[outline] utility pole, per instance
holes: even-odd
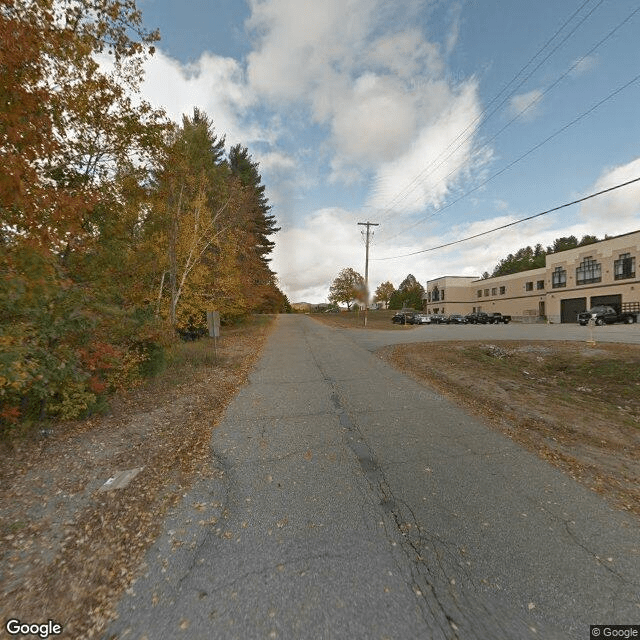
[[[375,226],[379,226],[379,223],[364,222],[359,222],[358,225],[362,226],[366,226],[366,249],[365,272],[365,303],[364,324],[365,328],[367,326],[368,308],[369,300],[368,277],[369,246],[370,242],[370,227]]]

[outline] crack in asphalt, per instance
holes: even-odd
[[[401,515],[398,503],[373,452],[341,403],[336,382],[326,372],[316,357],[314,350],[305,334],[305,339],[316,366],[331,389],[330,398],[344,435],[344,443],[353,452],[370,487],[377,495],[378,507],[382,507],[384,512],[390,515],[395,525],[392,533],[384,526],[386,536],[392,546],[400,542],[400,546],[409,562],[410,580],[407,585],[418,598],[418,603],[426,626],[432,631],[439,630],[444,640],[457,640],[459,637],[456,631],[458,627],[454,618],[448,614],[439,599],[436,588],[424,571],[419,566],[423,561],[420,551],[420,543],[408,537],[403,529],[407,523]],[[412,510],[404,503],[411,515],[413,522],[412,528],[418,531],[418,522]],[[406,572],[406,567],[401,564],[398,559],[393,559],[401,575]],[[429,592],[432,598],[426,597]]]
[[[490,609],[484,599],[474,595],[472,582],[467,569],[457,556],[457,546],[452,551],[438,535],[429,535],[408,503],[396,498],[387,480],[381,464],[345,408],[340,398],[337,381],[328,375],[318,359],[305,331],[305,339],[315,364],[331,389],[330,397],[344,434],[344,443],[354,454],[371,490],[377,498],[377,506],[391,519],[392,529],[387,528],[388,518],[384,525],[385,535],[394,549],[398,547],[408,562],[409,578],[406,582],[409,588],[417,597],[423,621],[431,631],[433,640],[459,640],[463,638],[491,638],[509,640],[514,637],[514,628],[496,617],[496,611]],[[537,634],[537,627],[522,620],[516,623],[520,627],[519,634],[530,632],[532,638]],[[394,561],[401,575],[406,574],[407,565],[394,555]],[[476,452],[471,449],[465,454],[471,457],[487,456],[486,452]],[[450,575],[451,567],[457,567],[454,575]],[[461,584],[455,582],[462,577]],[[357,415],[367,412],[359,411]]]

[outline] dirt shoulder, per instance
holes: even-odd
[[[2,637],[6,620],[14,618],[31,623],[53,620],[64,625],[63,638],[97,638],[113,615],[118,597],[130,583],[133,573],[157,535],[167,509],[176,503],[197,476],[221,477],[222,471],[212,466],[209,448],[211,433],[257,359],[272,325],[268,322],[257,322],[243,328],[224,331],[214,363],[212,346],[185,345],[179,365],[162,377],[115,400],[108,415],[81,422],[58,425],[51,433],[3,451],[4,463],[0,472],[0,586]],[[101,492],[103,484],[119,471],[143,468],[127,488]]]
[[[569,474],[582,484],[603,495],[618,508],[640,515],[640,346],[623,344],[599,344],[595,347],[586,346],[584,342],[528,341],[456,342],[406,344],[382,349],[377,353],[401,370],[433,388],[481,418],[489,425]]]

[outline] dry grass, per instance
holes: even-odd
[[[343,312],[339,313],[314,313],[309,315],[313,318],[331,326],[350,329],[355,328],[363,328],[364,320],[364,312]],[[371,310],[368,312],[367,327],[371,329],[378,329],[400,331],[425,330],[425,325],[419,326],[394,324],[391,320],[396,311],[388,310]]]
[[[49,437],[15,443],[13,450],[4,450],[4,464],[0,473],[0,596],[2,602],[0,616],[3,622],[12,617],[31,622],[52,619],[64,625],[64,638],[97,638],[113,614],[116,601],[131,580],[133,571],[156,536],[168,507],[176,502],[197,476],[218,477],[222,472],[211,465],[209,447],[211,433],[227,405],[244,381],[258,356],[270,327],[262,319],[247,326],[224,331],[217,358],[213,357],[213,346],[206,341],[181,345],[170,357],[169,367],[157,380],[114,401],[110,415],[58,426]],[[99,493],[98,489],[116,471],[145,467],[127,489]]]
[[[636,345],[600,344],[595,348],[572,342],[499,341],[495,342],[454,342],[407,344],[383,349],[380,353],[398,368],[431,386],[483,418],[492,426],[571,475],[586,486],[606,496],[620,508],[640,515],[640,347]]]

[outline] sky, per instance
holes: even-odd
[[[365,245],[360,222],[377,222],[370,248],[369,275],[370,291],[388,279],[397,287],[410,272],[422,283],[444,275],[478,276],[521,247],[539,243],[546,247],[559,236],[616,235],[640,229],[640,182],[518,225],[441,249],[431,249],[560,206],[640,176],[640,7],[635,0],[459,0],[322,0],[138,0],[145,26],[162,34],[156,53],[147,63],[142,95],[178,122],[195,107],[205,110],[229,146],[241,142],[257,162],[279,227],[271,265],[291,302],[326,302],[331,282],[345,266],[365,274]]]

